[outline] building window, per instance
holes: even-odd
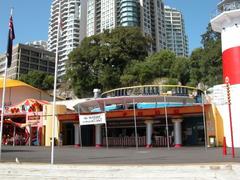
[[[49,67],[48,72],[53,73],[54,73],[54,69],[52,68],[50,68]]]
[[[40,70],[46,72],[47,71],[47,67],[40,66],[39,69]]]
[[[23,49],[21,49],[21,53],[24,54],[29,55],[30,54],[29,50]]]
[[[20,62],[20,67],[23,67],[28,68],[29,64],[25,62],[20,61],[22,62]]]
[[[32,64],[30,64],[30,69],[33,69],[38,70],[38,65]]]
[[[40,53],[32,51],[31,50],[31,55],[36,57],[40,57]]]
[[[28,62],[29,61],[29,57],[27,56],[21,55],[21,61],[27,61]]]
[[[39,60],[35,58],[32,58],[31,57],[30,62],[38,64]]]
[[[45,60],[40,60],[40,64],[43,65],[47,65],[47,61]]]
[[[28,72],[28,70],[24,68],[20,68],[20,74],[27,74]]]

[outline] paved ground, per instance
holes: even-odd
[[[236,149],[236,158],[234,159],[229,155],[223,157],[221,148],[208,148],[207,150],[203,147],[185,147],[177,149],[173,148],[168,149],[166,148],[154,148],[148,149],[144,148],[140,148],[137,150],[134,148],[108,148],[110,149],[103,148],[97,149],[93,147],[76,148],[72,146],[64,146],[62,147],[55,147],[55,155],[54,159],[56,164],[85,164],[94,165],[98,164],[131,165],[153,165],[176,164],[189,164],[210,163],[233,162],[240,162],[240,149]],[[20,162],[49,163],[51,154],[51,147],[42,147],[14,146],[16,147],[8,146],[3,146],[2,157],[3,162],[15,162],[17,157]],[[230,152],[230,149],[227,151]]]
[[[4,163],[0,163],[0,176],[1,180],[15,179],[20,180],[37,180],[48,179],[54,180],[58,179],[60,180],[65,179],[69,180],[72,179],[76,180],[81,179],[89,179],[114,180],[112,179],[130,180],[134,179],[135,180],[239,180],[240,178],[240,170],[239,172],[240,165],[232,163],[225,165],[221,164],[187,165],[130,165],[123,165],[125,166],[117,165],[60,165],[38,164],[26,163],[28,164]]]

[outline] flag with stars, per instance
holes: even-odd
[[[7,60],[7,67],[9,68],[11,66],[12,56],[12,51],[13,41],[15,38],[14,28],[13,24],[13,20],[12,16],[10,16],[9,27],[8,38],[7,53],[6,52]]]

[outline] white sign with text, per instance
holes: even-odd
[[[227,91],[226,84],[220,84],[222,85],[217,85],[213,87],[213,95],[212,99],[214,104],[217,105],[223,105],[227,104],[228,100],[227,95]]]
[[[100,114],[84,115],[79,115],[79,121],[80,125],[85,125],[100,124],[105,124],[106,122],[106,117],[105,113],[98,113]]]

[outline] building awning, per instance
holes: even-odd
[[[50,104],[49,103],[48,101],[33,99],[27,99],[22,102],[16,105],[9,107],[9,111],[13,113],[13,112],[17,113],[18,112],[31,112],[42,111],[42,106],[46,104]]]
[[[35,90],[42,93],[48,94],[49,96],[53,96],[47,92],[45,92],[45,91],[32,86],[28,84],[18,80],[8,79],[6,81],[6,88],[22,87],[27,87],[31,89]],[[4,88],[3,87],[3,78],[4,77],[0,76],[0,89]],[[58,96],[57,99],[60,99]]]
[[[179,117],[189,117],[202,116],[203,110],[203,106],[199,104],[199,105],[190,106],[178,107],[171,107],[167,108],[167,110],[168,118]],[[164,118],[166,112],[164,108],[152,108],[150,109],[136,109],[136,110],[135,114],[138,120],[143,119],[151,118],[152,120],[156,120],[160,118]],[[119,110],[106,112],[106,116],[108,121],[115,120],[126,120],[133,119],[134,115],[134,110],[132,109],[127,109],[125,110]],[[77,113],[73,113],[69,114],[59,114],[58,117],[59,121],[72,121],[79,122],[79,114]],[[93,112],[89,113],[80,113],[80,115],[83,115],[96,114],[96,112]],[[209,104],[205,104],[204,107],[205,109],[211,107],[211,105]]]
[[[82,99],[76,99],[68,100],[60,101],[56,101],[56,104],[59,105],[64,105],[68,108],[66,109],[73,110],[77,110],[77,106],[78,104],[94,99],[92,98],[86,98]],[[52,103],[54,102],[49,102]]]
[[[6,88],[9,88],[23,86],[29,87],[35,89],[38,89],[30,85],[18,80],[8,79],[6,81]],[[3,77],[0,77],[0,89],[3,88]]]
[[[117,97],[99,98],[93,99],[83,102],[80,103],[74,106],[76,110],[79,107],[81,110],[81,112],[86,112],[84,113],[91,112],[92,108],[107,106],[105,105],[119,104],[123,104],[123,105],[135,103],[151,103],[162,102],[166,101],[168,103],[172,103],[176,102],[180,103],[184,105],[189,104],[195,104],[195,100],[193,97],[179,96],[160,96],[156,95],[158,96],[125,96]]]

